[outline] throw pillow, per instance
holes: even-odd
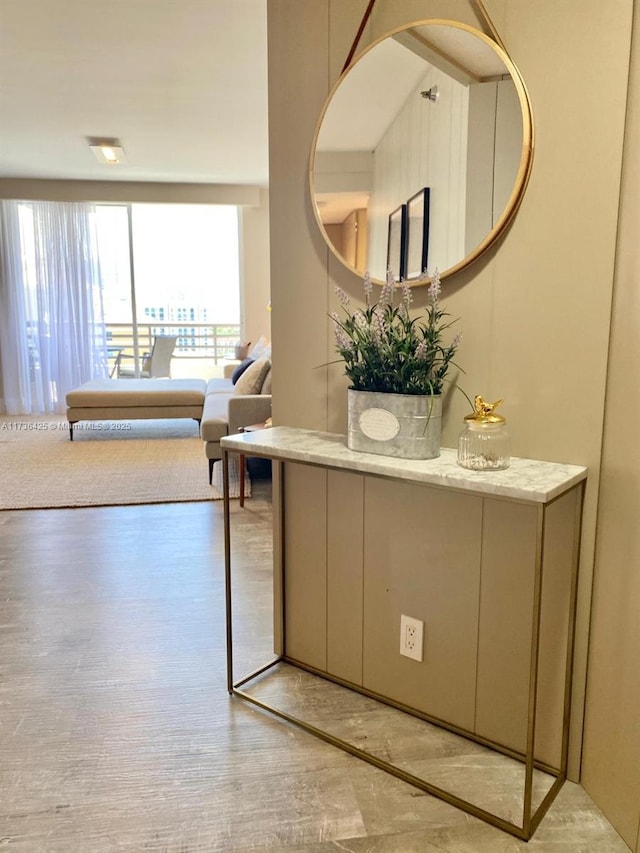
[[[233,370],[231,377],[232,384],[235,385],[240,377],[255,360],[247,357]]]
[[[271,366],[270,360],[266,358],[262,358],[255,361],[247,368],[238,380],[235,386],[235,393],[245,395],[260,393],[266,376]]]
[[[272,393],[272,381],[271,383],[272,375],[272,371],[271,366],[264,380],[260,393],[264,395],[268,395]]]

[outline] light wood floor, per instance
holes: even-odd
[[[222,513],[221,502],[0,513],[0,849],[22,853],[101,853],[105,851],[304,851],[322,853],[326,851],[503,853],[523,850],[563,853],[628,851],[579,785],[567,784],[530,843],[525,844],[227,695],[225,684]],[[269,487],[258,484],[257,496],[233,511],[238,650],[248,667],[267,650],[271,604]]]

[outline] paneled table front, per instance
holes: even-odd
[[[578,556],[585,468],[518,458],[505,471],[475,472],[458,467],[454,450],[444,449],[436,460],[413,461],[350,451],[343,435],[276,426],[259,432],[223,438],[228,684],[229,691],[520,838],[530,838],[566,778]],[[233,674],[232,573],[228,462],[229,451],[273,460],[275,642],[276,658],[238,681]],[[424,647],[419,661],[399,655],[401,615],[419,620],[424,626]],[[507,791],[506,778],[520,786],[518,795],[508,792],[499,806],[496,791]],[[478,795],[468,793],[479,766],[484,769]],[[337,710],[324,720],[321,709],[331,701]],[[326,686],[326,697],[312,684],[301,683],[306,678]],[[302,695],[312,697],[305,711]],[[436,751],[428,756],[427,740]]]

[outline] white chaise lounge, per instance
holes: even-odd
[[[196,379],[102,379],[90,381],[66,394],[67,418],[70,426],[69,435],[73,441],[73,424],[84,421],[185,418],[201,421],[205,396],[206,384],[204,380]]]

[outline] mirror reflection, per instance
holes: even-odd
[[[467,265],[495,240],[516,210],[527,180],[531,163],[531,125],[527,94],[517,69],[495,43],[479,31],[457,22],[426,20],[401,29],[373,44],[336,84],[318,124],[310,165],[311,192],[319,225],[331,249],[349,268],[360,273],[368,269],[375,280],[383,281],[389,265],[397,278],[416,281],[426,269],[439,268],[442,277]],[[406,223],[400,238],[399,223]]]

